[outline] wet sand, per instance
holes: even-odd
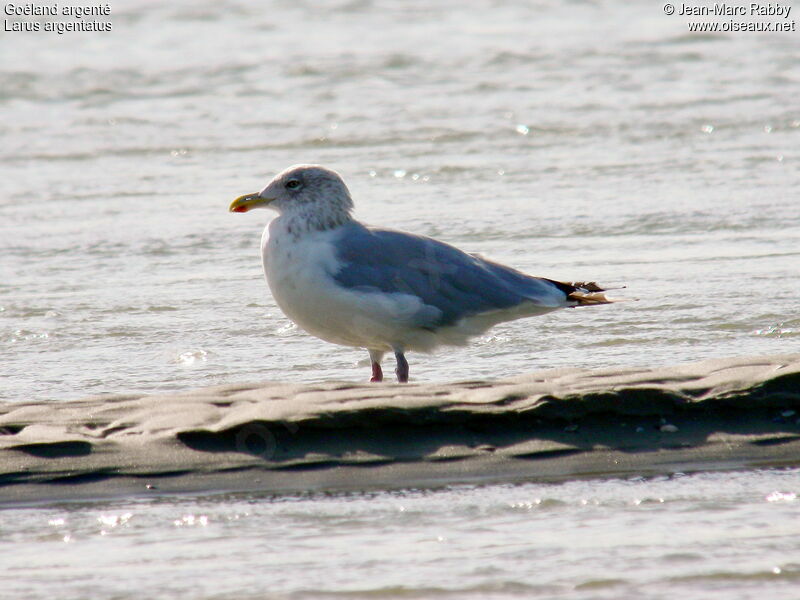
[[[74,401],[0,403],[0,503],[46,502],[168,493],[243,491],[285,493],[427,487],[464,483],[556,481],[582,477],[624,477],[707,470],[800,465],[800,354],[712,360],[657,369],[561,369],[536,372],[505,380],[403,385],[336,382],[308,385],[267,382],[218,386],[165,395],[105,395]]]

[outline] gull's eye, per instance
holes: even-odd
[[[286,188],[290,190],[295,190],[301,187],[301,183],[299,180],[295,179],[290,179],[285,185]]]

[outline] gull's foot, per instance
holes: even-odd
[[[372,362],[372,374],[370,382],[379,382],[383,381],[383,375],[382,370],[380,364],[376,362]]]
[[[395,372],[399,383],[407,383],[409,376],[409,365],[402,352],[395,352],[396,359],[397,365]]]

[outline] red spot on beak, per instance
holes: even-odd
[[[245,206],[240,206],[233,209],[233,212],[236,212],[243,213],[248,211],[248,208]]]

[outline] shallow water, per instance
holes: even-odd
[[[278,378],[300,381],[367,378],[366,352],[321,343],[291,326],[274,305],[262,279],[258,237],[270,213],[228,214],[231,198],[260,188],[274,173],[295,162],[320,162],[341,171],[353,192],[359,217],[368,222],[430,234],[541,276],[629,286],[624,295],[641,299],[636,303],[557,313],[497,327],[470,347],[411,357],[412,378],[421,381],[503,376],[558,366],[654,365],[729,355],[794,352],[800,348],[799,312],[800,227],[796,198],[800,134],[798,34],[688,35],[678,17],[671,19],[645,1],[632,7],[611,2],[516,6],[480,2],[466,12],[444,3],[278,2],[264,10],[245,2],[119,3],[113,5],[111,34],[6,34],[0,52],[2,194],[0,198],[0,342],[3,354],[3,400],[64,399],[99,393],[173,390],[197,385]]]
[[[279,497],[239,495],[72,504],[0,511],[0,583],[7,597],[51,598],[57,588],[59,598],[275,598],[649,598],[756,598],[768,590],[770,599],[796,598],[800,574],[800,488],[797,470],[742,473],[711,473],[663,478],[455,488],[441,490]]]
[[[341,171],[353,193],[359,219],[428,234],[545,277],[623,285],[638,302],[559,313],[499,326],[467,348],[410,357],[412,381],[508,376],[541,368],[661,365],[713,357],[800,352],[800,224],[797,191],[800,180],[800,33],[688,34],[683,17],[668,17],[652,2],[471,3],[468,10],[453,2],[186,2],[113,2],[113,33],[4,34],[0,43],[0,400],[61,400],[102,393],[153,392],[248,380],[366,379],[365,352],[329,346],[298,331],[277,311],[262,279],[258,245],[268,213],[228,214],[228,203],[292,163],[319,162]],[[373,597],[670,597],[794,597],[799,576],[795,496],[769,501],[771,492],[798,493],[796,470],[651,480],[592,482],[350,496],[180,498],[4,510],[0,515],[4,591],[14,597],[264,597],[319,597],[322,592]]]

